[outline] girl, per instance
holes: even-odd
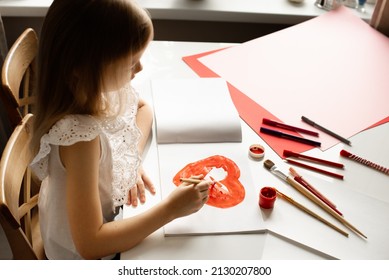
[[[184,183],[177,188],[165,199],[148,211],[129,219],[117,219],[118,210],[126,202],[136,206],[139,198],[141,203],[145,203],[145,190],[155,193],[154,187],[141,167],[140,158],[151,128],[152,114],[149,107],[130,86],[130,82],[142,68],[140,61],[142,54],[153,36],[152,22],[147,13],[131,0],[54,0],[47,14],[41,31],[38,61],[37,104],[34,127],[33,146],[37,154],[31,165],[35,173],[42,181],[39,201],[40,221],[46,256],[50,259],[87,259],[112,258],[116,253],[130,249],[150,234],[172,220],[198,211],[207,200],[210,182],[204,181],[196,185]]]

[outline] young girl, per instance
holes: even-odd
[[[41,31],[38,61],[37,108],[35,115],[33,146],[37,154],[31,165],[35,173],[42,181],[39,203],[41,229],[46,255],[50,259],[89,259],[110,258],[116,253],[130,249],[156,230],[172,220],[198,211],[208,199],[208,190],[210,182],[206,181],[196,184],[183,183],[157,205],[144,213],[129,219],[115,219],[121,206],[127,202],[134,206],[145,201],[145,190],[155,193],[154,187],[142,169],[140,158],[151,128],[152,114],[149,107],[130,86],[130,82],[142,68],[140,61],[142,54],[153,36],[152,22],[147,13],[131,0],[54,0],[47,14]]]

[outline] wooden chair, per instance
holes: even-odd
[[[21,124],[16,127],[5,147],[0,164],[0,221],[10,246],[14,259],[44,259],[45,257],[42,239],[40,234],[38,210],[37,202],[39,193],[31,196],[31,172],[28,166],[32,160],[34,155],[30,148],[32,130],[33,114],[27,114],[22,120]]]
[[[33,84],[34,80],[35,60],[38,50],[38,39],[36,33],[33,29],[28,28],[21,34],[12,46],[7,55],[3,63],[1,76],[2,88],[2,94],[1,94],[10,122],[13,127],[16,127],[27,113],[31,113],[31,106],[34,102],[34,98],[32,95]]]

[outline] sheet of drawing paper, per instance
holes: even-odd
[[[291,187],[284,184],[277,183],[276,177],[274,183],[280,191],[291,197],[296,201],[302,204],[336,226],[349,233],[349,238],[346,237],[295,207],[281,198],[277,198],[274,208],[270,211],[266,210],[262,210],[262,215],[268,230],[301,245],[323,253],[334,258],[341,259],[389,259],[389,241],[387,237],[389,234],[389,224],[386,222],[389,218],[389,204],[383,201],[378,200],[347,188],[334,186],[334,183],[321,181],[320,185],[314,185],[328,198],[336,204],[338,210],[342,212],[347,221],[367,236],[367,239],[360,237],[318,206],[296,191]],[[382,240],[388,240],[383,243]]]
[[[165,143],[192,143],[215,142],[239,142],[242,140],[241,123],[238,113],[231,99],[226,82],[220,78],[200,78],[196,79],[164,79],[152,81],[152,88],[154,108],[156,122],[157,140],[158,144]]]
[[[286,29],[199,58],[199,60],[213,72],[226,80],[233,86],[285,123],[309,129],[313,128],[300,121],[303,115],[323,126],[347,138],[389,117],[389,95],[386,90],[389,86],[389,39],[371,27],[343,6],[321,16]],[[319,131],[320,135],[319,139],[322,143],[322,149],[326,149],[340,141]]]
[[[240,91],[235,87],[228,83],[230,94],[236,108],[240,116],[253,131],[259,134],[260,128],[263,125],[261,119],[266,118],[281,122],[283,122],[267,110]],[[284,149],[292,150],[298,152],[303,152],[312,148],[312,146],[293,141],[287,140],[282,138],[278,138],[264,134],[261,134],[262,139],[282,158]],[[183,60],[201,77],[217,77],[219,76],[199,61],[200,58],[204,56],[219,50],[215,50],[204,53],[187,56],[183,57]],[[299,134],[288,131],[287,133],[302,137]]]
[[[240,203],[234,206],[226,208],[222,208],[211,206],[206,204],[201,210],[189,216],[183,217],[173,221],[164,227],[165,235],[192,235],[242,233],[243,232],[261,232],[265,230],[263,220],[258,205],[258,195],[259,191],[258,186],[253,185],[252,176],[249,170],[247,148],[240,143],[207,143],[205,144],[163,144],[158,146],[158,150],[160,166],[160,181],[162,197],[168,196],[177,186],[173,183],[173,179],[179,171],[189,164],[217,155],[220,155],[231,160],[239,167],[240,175],[236,180],[239,180],[245,191],[244,198]],[[230,174],[229,168],[226,173]]]

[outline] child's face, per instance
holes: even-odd
[[[103,90],[106,92],[115,91],[121,88],[131,80],[135,77],[136,74],[140,72],[143,68],[140,60],[144,52],[144,48],[142,50],[134,54],[129,55],[128,57],[110,65],[106,68],[104,80]]]

